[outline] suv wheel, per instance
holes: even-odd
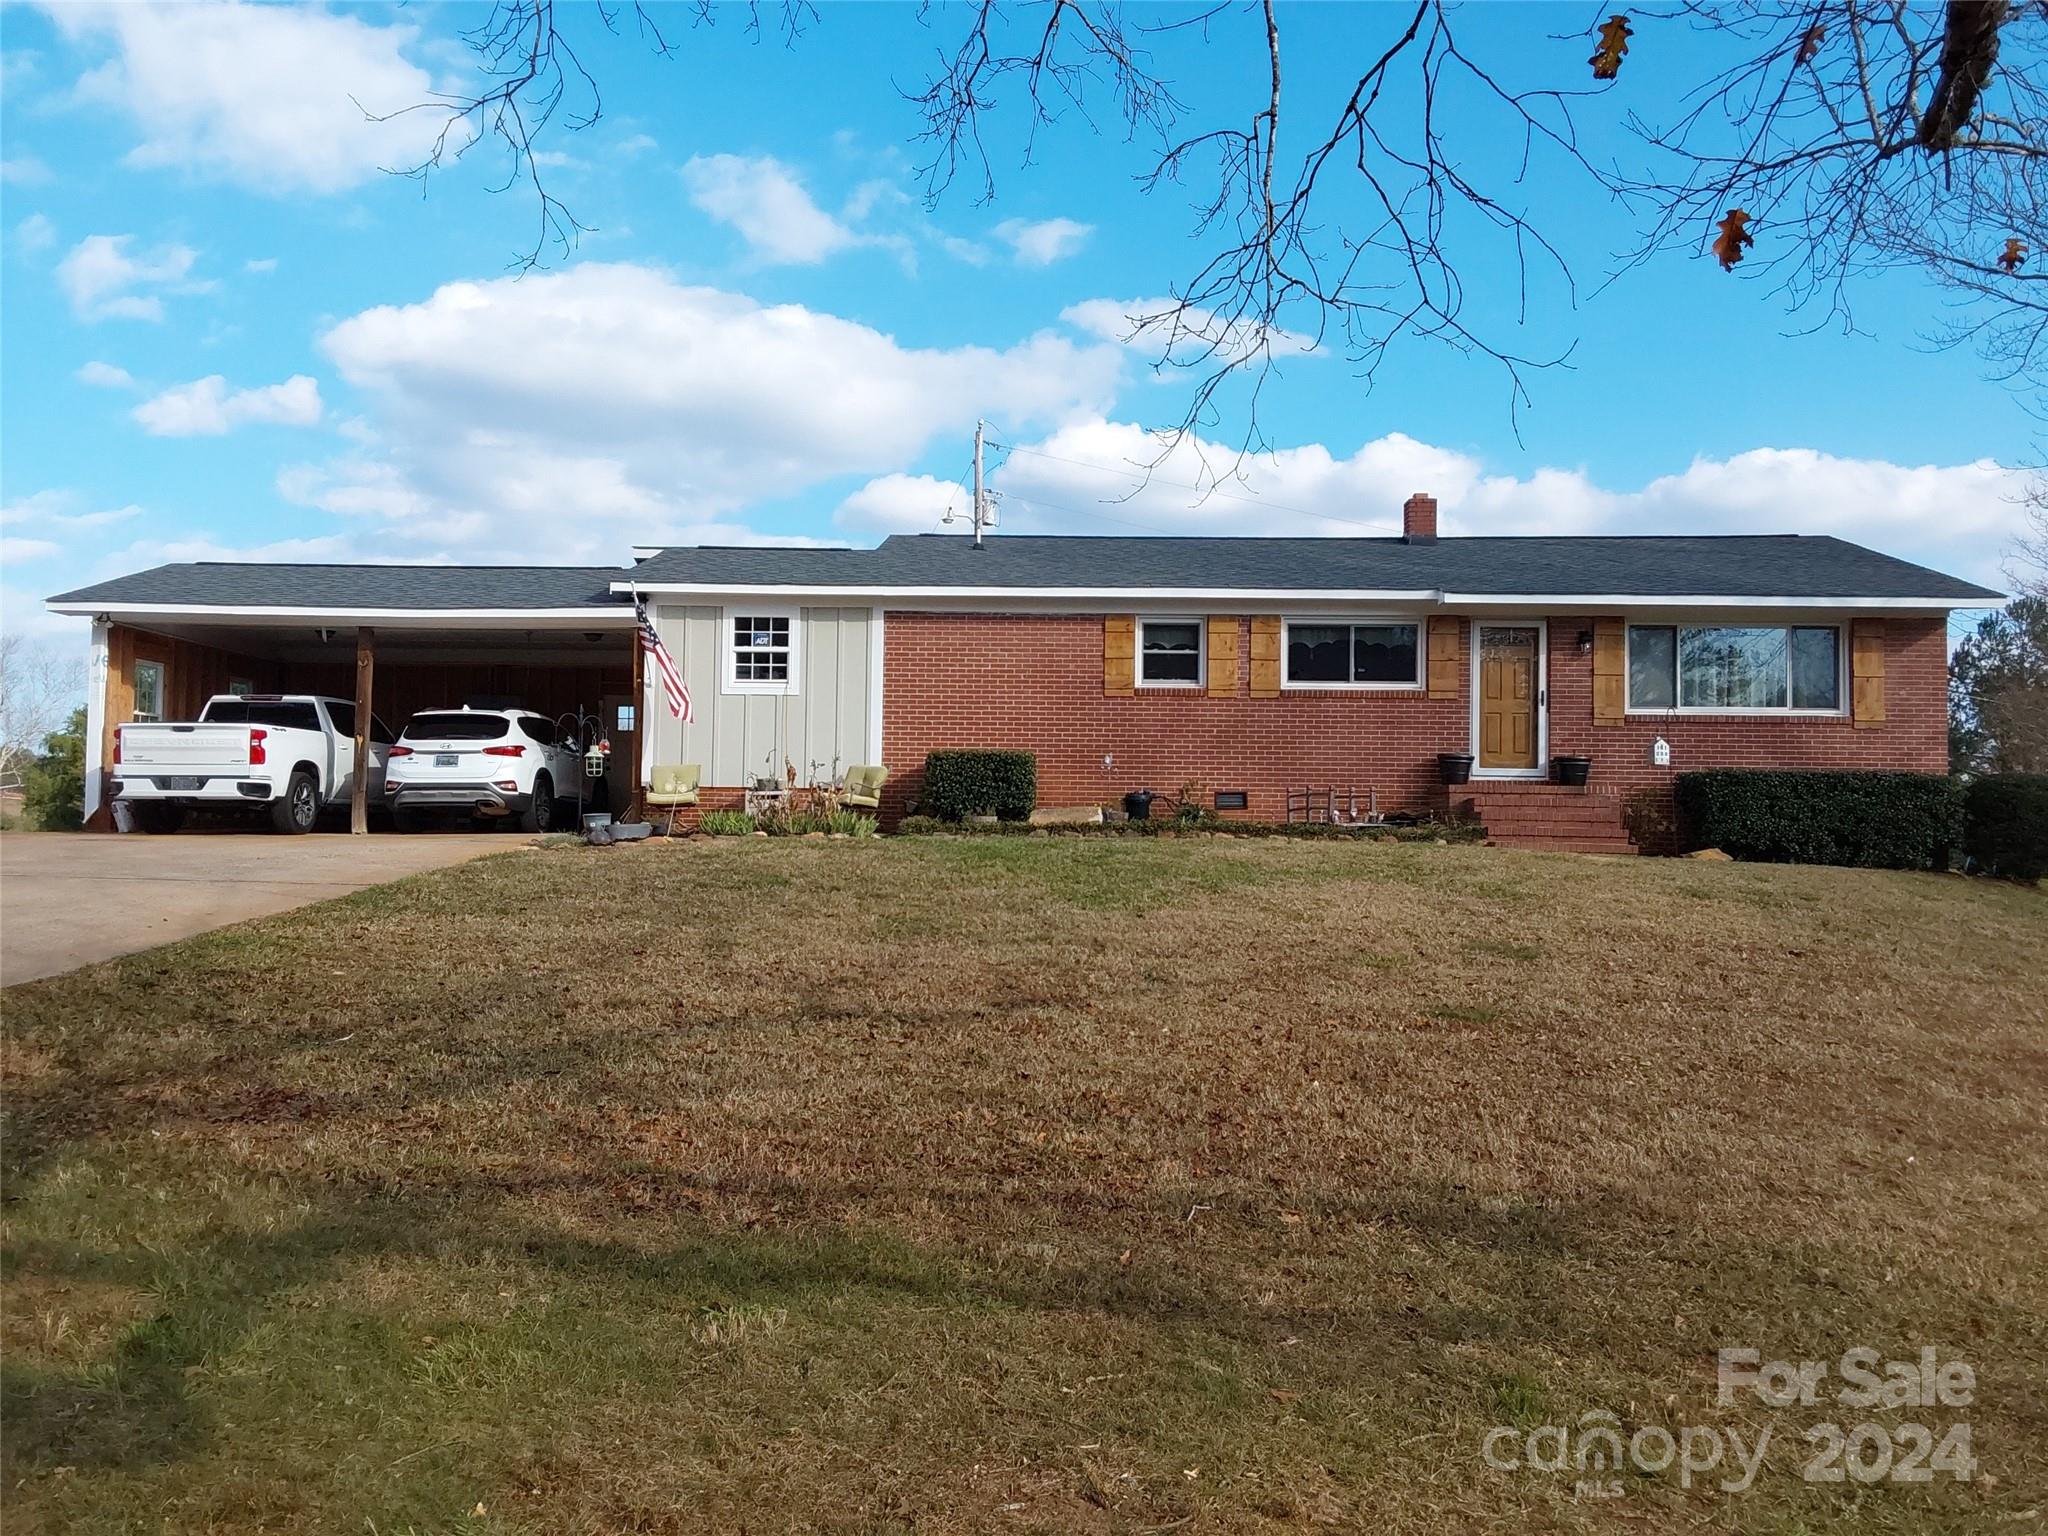
[[[270,811],[272,827],[277,833],[297,835],[311,832],[318,818],[319,804],[317,788],[312,777],[304,773],[294,773],[291,778],[284,794],[272,803]]]
[[[520,831],[530,834],[550,832],[555,822],[554,791],[552,782],[547,774],[543,773],[536,776],[527,808],[520,818]]]

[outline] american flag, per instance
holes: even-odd
[[[688,724],[693,722],[691,697],[679,669],[642,605],[636,604],[640,644],[649,661],[659,675],[671,714]]]

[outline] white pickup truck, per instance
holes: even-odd
[[[353,786],[355,707],[353,701],[307,695],[218,695],[209,700],[194,723],[129,723],[117,727],[111,798],[128,806],[137,826],[151,833],[175,833],[191,810],[243,810],[267,814],[272,829],[282,833],[309,833],[325,808],[348,804]],[[391,734],[373,715],[369,735],[369,804],[380,803]]]

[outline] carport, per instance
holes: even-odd
[[[48,607],[92,620],[85,799],[89,827],[104,830],[112,824],[102,791],[112,765],[115,727],[136,720],[190,720],[215,693],[309,693],[356,700],[358,787],[368,780],[361,767],[374,720],[398,730],[416,710],[467,705],[519,706],[553,717],[595,717],[612,747],[610,772],[596,803],[622,813],[634,797],[638,776],[642,682],[633,606],[608,588],[620,575],[618,568],[278,565],[198,563],[165,566],[56,596]],[[354,831],[366,829],[360,794],[351,816]]]

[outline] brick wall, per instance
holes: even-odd
[[[1948,770],[1946,621],[1942,618],[1888,618],[1885,624],[1886,722],[1859,730],[1848,718],[1631,714],[1614,726],[1592,723],[1592,659],[1576,650],[1576,636],[1592,628],[1592,618],[1552,617],[1549,622],[1550,754],[1585,754],[1594,758],[1594,784],[1633,800],[1631,820],[1639,842],[1659,852],[1670,846],[1669,813],[1672,781],[1679,773],[1712,767],[1774,767],[1816,769],[1888,769],[1943,773]],[[1671,766],[1661,769],[1652,763],[1652,745],[1661,736],[1671,747]],[[1842,620],[1846,648],[1849,621]]]
[[[1041,804],[1107,803],[1140,786],[1170,794],[1189,778],[1209,789],[1245,789],[1251,818],[1282,820],[1289,787],[1375,788],[1381,809],[1440,810],[1447,804],[1434,761],[1438,752],[1470,750],[1470,621],[1462,623],[1457,698],[1430,700],[1422,690],[1289,693],[1268,700],[1248,697],[1249,622],[1240,621],[1237,691],[1219,699],[1195,690],[1141,690],[1130,699],[1103,696],[1103,627],[1101,617],[893,612],[887,616],[884,755],[892,771],[884,811],[893,818],[916,795],[925,753],[943,746],[1027,747],[1038,754]],[[1670,782],[1677,772],[1712,766],[1862,767],[1946,771],[1946,623],[1940,618],[1890,619],[1886,629],[1888,723],[1860,731],[1847,719],[1630,715],[1620,726],[1593,725],[1590,656],[1578,653],[1575,639],[1591,618],[1549,620],[1550,752],[1590,754],[1597,787],[1636,798],[1649,845],[1661,845],[1654,820],[1668,813]],[[1660,735],[1672,745],[1672,767],[1653,767],[1650,744]]]
[[[1372,786],[1382,810],[1442,808],[1435,757],[1439,751],[1464,751],[1469,732],[1463,665],[1459,698],[1432,700],[1422,690],[1291,693],[1263,700],[1248,697],[1249,616],[1240,619],[1237,691],[1231,697],[1212,697],[1200,690],[1140,689],[1129,698],[1104,698],[1102,617],[891,612],[886,621],[883,752],[891,771],[884,812],[897,816],[917,791],[926,752],[938,747],[1027,747],[1038,754],[1040,804],[1073,805],[1115,801],[1141,786],[1169,795],[1190,778],[1211,790],[1247,790],[1250,819],[1284,820],[1287,787],[1355,787],[1360,797]]]

